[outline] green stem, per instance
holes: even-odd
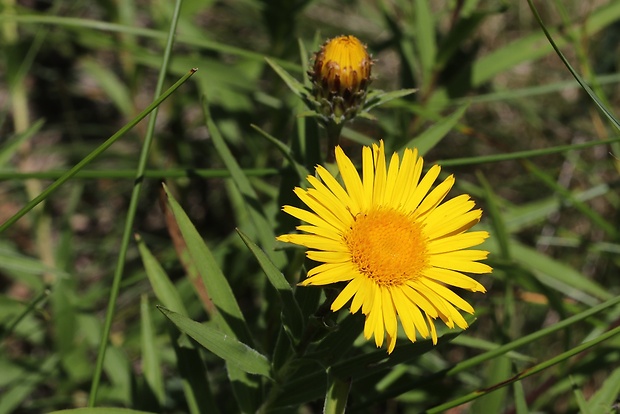
[[[327,150],[326,158],[326,162],[331,163],[335,162],[335,147],[339,144],[341,133],[345,122],[340,123],[336,123],[330,119],[326,127],[328,143]]]
[[[138,202],[150,149],[153,139],[158,107],[155,107],[147,128],[146,137],[143,144],[136,173],[136,180],[132,193],[128,210],[118,258],[106,313],[106,317],[99,347],[96,364],[90,391],[88,406],[93,408],[95,404],[106,352],[113,319],[116,301],[119,293],[126,255],[133,231],[133,223],[137,210]],[[182,1],[177,0],[173,14],[158,80],[155,92],[155,97],[161,93],[168,68]],[[193,68],[181,81],[186,79],[197,70]]]

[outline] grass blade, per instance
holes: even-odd
[[[152,254],[140,236],[136,233],[135,237],[145,270],[153,290],[156,296],[165,307],[183,315],[188,317],[188,313],[175,286],[170,280],[167,274]]]
[[[265,377],[270,378],[271,374],[271,367],[267,358],[245,344],[222,332],[201,324],[188,318],[162,307],[158,307],[162,313],[172,321],[180,330],[188,335],[214,354],[247,373],[260,375]]]
[[[142,175],[146,167],[153,136],[157,114],[157,104],[153,109],[153,114],[149,121],[136,172],[136,180],[133,188],[124,226],[117,263],[114,274],[102,335],[89,396],[88,406],[92,408],[95,404],[109,336],[123,272],[125,265],[125,260],[133,228],[133,223],[138,207],[138,201],[143,182]],[[177,0],[172,18],[155,92],[155,96],[161,95],[169,63],[182,0]],[[193,69],[174,85],[179,86],[197,70]],[[77,171],[90,160],[88,156],[70,171]],[[177,88],[173,87],[169,89],[171,93]],[[64,182],[59,179],[55,184]],[[68,172],[67,179],[71,177]],[[115,141],[110,140],[110,145]]]
[[[163,406],[165,399],[164,381],[161,366],[152,319],[151,319],[149,302],[147,297],[144,293],[141,297],[140,311],[141,321],[142,365],[143,374],[150,391],[155,397],[159,406]]]
[[[594,103],[598,106],[601,111],[609,120],[615,128],[616,130],[620,131],[620,122],[596,95],[579,74],[575,71],[561,51],[543,22],[536,8],[531,0],[527,0],[531,10],[542,29],[549,42],[566,67],[577,81],[590,97]]]
[[[248,248],[256,258],[267,277],[270,282],[276,290],[282,303],[283,308],[282,311],[282,321],[287,329],[296,340],[300,339],[304,323],[302,314],[298,304],[294,297],[292,288],[284,276],[275,266],[261,249],[249,239],[249,237],[239,230],[236,230]]]

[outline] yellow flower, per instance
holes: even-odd
[[[313,93],[317,109],[320,113],[338,123],[351,119],[361,110],[366,99],[368,85],[371,83],[371,74],[372,60],[364,45],[355,36],[340,36],[327,41],[315,55],[313,67],[309,74],[313,81]]]
[[[434,165],[421,179],[423,160],[415,150],[406,149],[401,160],[395,153],[387,165],[383,141],[378,145],[363,148],[362,177],[340,147],[336,147],[336,159],[344,187],[321,165],[315,169],[319,178],[308,176],[310,189],[295,188],[295,193],[312,211],[285,205],[283,211],[307,223],[296,228],[306,234],[279,235],[278,240],[304,246],[310,249],[306,254],[310,259],[322,263],[308,272],[308,277],[300,285],[327,285],[344,281],[346,285],[331,305],[333,311],[339,310],[352,299],[350,309],[353,314],[361,309],[365,317],[364,336],[368,339],[374,336],[377,347],[381,347],[386,335],[388,353],[392,352],[396,344],[398,318],[407,337],[414,343],[418,332],[424,339],[429,336],[437,344],[437,334],[434,321],[438,317],[451,329],[456,325],[464,330],[468,325],[459,310],[472,314],[473,307],[448,287],[456,287],[476,292],[486,292],[482,284],[461,272],[481,274],[492,272],[491,266],[478,262],[487,257],[488,251],[467,249],[482,243],[489,235],[484,231],[466,232],[481,219],[482,211],[474,208],[474,203],[468,195],[460,195],[441,204],[454,184],[454,176],[450,176],[430,191],[440,172],[440,166]]]
[[[342,95],[346,92],[353,93],[365,87],[369,80],[371,75],[371,71],[372,61],[364,45],[355,36],[339,36],[326,42],[315,58],[314,67],[314,77],[330,92]]]

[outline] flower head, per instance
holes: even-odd
[[[387,335],[387,352],[392,353],[396,343],[398,318],[407,337],[414,343],[418,333],[426,339],[429,335],[436,344],[437,336],[434,320],[439,318],[449,327],[467,328],[468,324],[459,311],[474,313],[474,308],[448,287],[456,287],[476,292],[487,291],[480,283],[463,273],[487,274],[493,269],[479,261],[487,258],[488,252],[468,248],[481,244],[489,235],[484,231],[466,232],[480,220],[482,211],[474,208],[474,203],[468,195],[461,195],[442,203],[455,182],[453,176],[448,177],[431,191],[431,187],[439,175],[440,167],[435,165],[422,177],[423,160],[415,150],[406,149],[401,162],[395,153],[387,165],[383,142],[363,149],[362,179],[341,148],[336,147],[336,159],[344,187],[322,166],[315,168],[319,178],[308,176],[310,189],[295,188],[295,193],[312,211],[284,205],[285,212],[307,223],[297,228],[306,234],[289,234],[278,236],[279,240],[304,246],[310,249],[306,254],[310,259],[322,263],[308,272],[308,278],[301,282],[301,286],[326,285],[344,281],[346,285],[330,306],[336,312],[351,300],[350,311],[355,313],[361,310],[365,317],[364,336],[369,340],[372,336],[379,348]]]
[[[367,88],[371,81],[371,74],[372,60],[364,45],[355,37],[350,35],[337,37],[325,42],[314,58],[314,64],[309,74],[313,80],[313,90],[315,98],[320,105],[320,112],[324,115],[332,118],[337,122],[353,118],[362,106],[366,97]]]

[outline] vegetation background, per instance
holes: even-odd
[[[276,243],[254,226],[255,213],[237,179],[231,179],[231,159],[239,163],[273,235],[290,231],[295,223],[279,211],[281,204],[293,202],[292,188],[300,183],[281,149],[259,131],[266,132],[292,150],[295,159],[309,170],[322,159],[321,132],[312,118],[296,117],[305,108],[264,58],[269,57],[302,82],[309,56],[328,37],[351,33],[367,44],[375,59],[373,88],[389,91],[417,87],[419,92],[373,110],[376,121],[358,119],[345,127],[342,144],[348,154],[359,158],[359,146],[384,138],[389,153],[414,144],[426,153],[426,165],[437,162],[457,177],[457,191],[470,193],[486,212],[480,228],[489,229],[492,273],[480,279],[489,293],[464,295],[476,308],[477,322],[451,342],[389,362],[381,349],[382,369],[354,374],[348,404],[351,412],[402,413],[451,409],[450,413],[615,412],[620,385],[620,338],[615,337],[582,351],[579,347],[619,324],[620,214],[618,129],[597,108],[597,104],[617,113],[620,75],[620,1],[534,1],[555,42],[598,96],[593,100],[578,84],[548,42],[526,1],[428,0],[262,0],[110,1],[0,0],[0,224],[5,221],[134,118],[155,99],[160,69],[167,67],[164,90],[194,67],[200,69],[160,105],[153,135],[146,121],[139,123],[19,221],[1,231],[0,240],[0,413],[34,413],[87,406],[106,319],[112,326],[96,404],[168,413],[248,410],[236,404],[222,359],[205,350],[195,353],[198,364],[182,367],[176,342],[178,332],[154,305],[166,303],[173,289],[192,320],[209,320],[209,301],[173,220],[167,220],[160,201],[162,180],[194,223],[235,294],[258,350],[271,359],[280,325],[279,306],[254,255],[235,231],[237,227],[269,253]],[[287,396],[264,411],[320,412],[327,382],[317,365],[318,376],[300,382]],[[275,263],[289,280],[300,265],[300,252],[279,252]],[[341,361],[375,352],[373,344],[357,340]],[[143,179],[136,181],[141,151],[153,136]],[[200,387],[208,376],[209,391],[192,403],[187,385]],[[169,63],[164,60],[167,37],[177,23]],[[139,244],[123,245],[124,234],[139,234]],[[580,319],[559,330],[551,329],[576,314]],[[205,124],[205,95],[215,128]],[[170,280],[175,287],[157,291],[157,280]],[[112,316],[106,314],[111,295],[116,303]],[[487,389],[512,377],[505,387]]]

